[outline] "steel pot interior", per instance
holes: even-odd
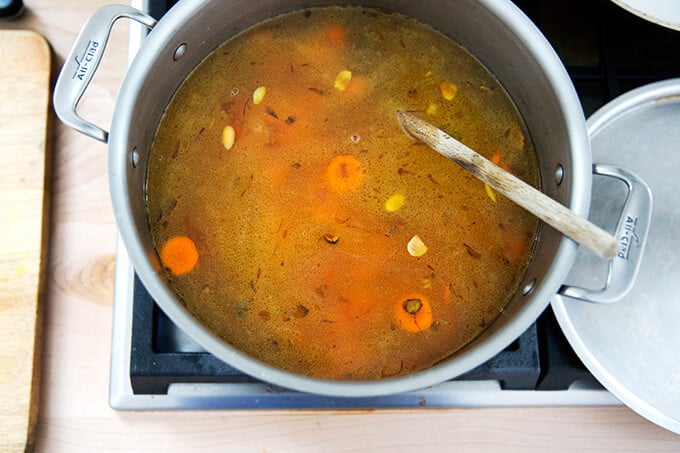
[[[525,331],[545,308],[567,275],[575,256],[576,245],[544,225],[523,285],[502,313],[479,337],[441,363],[424,371],[379,381],[343,382],[303,377],[272,368],[243,354],[226,344],[201,325],[185,308],[165,281],[150,238],[145,208],[145,176],[149,149],[164,109],[184,79],[209,53],[236,33],[274,15],[305,7],[332,4],[357,4],[405,14],[429,24],[464,46],[496,76],[514,101],[525,121],[538,154],[542,190],[580,215],[587,215],[590,200],[591,166],[589,144],[582,111],[572,84],[562,64],[546,40],[529,20],[508,0],[476,0],[404,2],[395,0],[337,1],[269,0],[263,1],[235,0],[226,5],[220,0],[180,1],[159,23],[144,42],[122,85],[111,126],[109,164],[111,192],[118,226],[137,273],[158,304],[179,327],[210,352],[244,372],[271,383],[303,391],[339,396],[372,396],[422,388],[457,376],[481,364],[499,352]],[[178,59],[174,51],[181,45],[186,45],[186,52]]]

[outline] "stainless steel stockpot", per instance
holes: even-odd
[[[137,274],[163,311],[186,333],[217,357],[244,372],[264,381],[302,391],[346,397],[374,396],[413,390],[439,383],[469,371],[497,354],[526,330],[546,308],[552,296],[559,292],[595,302],[615,302],[629,287],[641,255],[642,244],[612,260],[606,286],[601,291],[562,286],[575,258],[576,244],[544,225],[523,283],[497,319],[472,342],[443,361],[423,371],[377,381],[337,381],[312,378],[277,369],[248,356],[219,339],[192,315],[167,283],[154,250],[145,209],[145,183],[148,155],[157,126],[169,101],[187,76],[208,54],[235,34],[265,19],[292,10],[332,4],[357,4],[401,13],[427,23],[464,46],[494,74],[510,95],[523,117],[537,150],[542,190],[583,217],[588,214],[593,171],[624,180],[630,189],[622,218],[639,216],[638,233],[643,239],[651,208],[651,196],[644,183],[628,172],[609,166],[592,166],[585,120],[576,93],[564,68],[551,46],[529,19],[508,0],[409,1],[397,0],[373,0],[340,2],[329,0],[264,0],[260,1],[182,0],[157,22],[143,13],[122,5],[105,6],[96,12],[85,25],[55,85],[54,104],[60,119],[74,128],[108,144],[110,189],[118,227]],[[112,25],[120,17],[132,18],[152,29],[125,76],[115,108],[110,134],[78,116],[75,109],[99,63]]]

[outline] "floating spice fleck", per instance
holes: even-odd
[[[466,249],[467,253],[472,257],[475,258],[479,258],[481,257],[481,253],[477,251],[469,245],[465,243],[463,243],[463,245]]]
[[[328,234],[324,234],[323,238],[327,243],[332,244],[337,244],[339,241],[339,236],[333,234],[327,233]]]
[[[177,205],[177,200],[174,196],[166,201],[161,205],[160,213],[159,214],[158,219],[162,219],[165,217],[169,216],[174,210]]]
[[[285,123],[289,125],[294,123],[296,120],[297,119],[293,116],[288,116],[285,121]]]
[[[245,316],[250,310],[251,306],[251,301],[249,300],[244,300],[239,302],[238,301],[236,308],[237,314],[240,318],[241,317]]]
[[[309,312],[308,308],[301,304],[299,304],[296,308],[295,313],[294,311],[293,316],[297,318],[301,318],[306,317]]]
[[[237,87],[233,87],[230,93],[232,97],[237,96],[239,93],[239,89]]]
[[[266,107],[265,110],[266,113],[276,119],[278,119],[279,118],[275,111],[269,107]]]

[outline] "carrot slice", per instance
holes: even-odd
[[[185,236],[175,236],[164,244],[160,252],[160,258],[164,267],[170,270],[173,274],[179,276],[191,272],[197,263],[199,256],[195,243],[189,238]]]
[[[333,158],[326,168],[325,173],[326,178],[331,188],[337,192],[346,193],[356,190],[363,183],[363,170],[361,162],[353,156],[349,155],[340,155]]]
[[[354,74],[351,79],[345,90],[346,96],[353,98],[359,98],[364,96],[369,93],[369,82],[367,77],[358,74]]]
[[[324,34],[329,44],[334,47],[340,47],[344,46],[345,42],[345,31],[342,25],[336,24],[329,25],[324,31]]]
[[[452,284],[450,283],[444,287],[443,298],[444,304],[450,304],[452,300]]]
[[[432,325],[433,321],[432,311],[430,303],[424,296],[417,294],[413,294],[399,301],[395,306],[394,311],[398,325],[407,332],[412,333],[418,333],[428,329]]]
[[[504,249],[505,254],[508,258],[513,260],[517,260],[522,257],[525,253],[528,245],[526,240],[521,237],[511,239],[508,243],[505,244]]]
[[[505,171],[510,172],[509,168],[506,164],[502,163],[501,162],[501,155],[497,152],[492,155],[491,159],[491,162],[505,170]]]

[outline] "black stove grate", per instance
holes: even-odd
[[[618,95],[631,89],[656,81],[680,76],[680,59],[674,57],[680,54],[680,33],[650,23],[631,15],[606,0],[515,0],[516,4],[534,21],[555,48],[568,70],[587,116]],[[178,329],[157,306],[136,276],[134,286],[130,373],[133,393],[143,395],[166,394],[171,383],[253,383],[258,381],[242,373],[195,346],[177,343]],[[523,335],[495,357],[455,380],[499,380],[503,389],[540,390],[564,390],[577,381],[596,382],[577,357],[562,334],[550,308]],[[150,0],[150,12],[157,19],[177,1],[169,0]]]

